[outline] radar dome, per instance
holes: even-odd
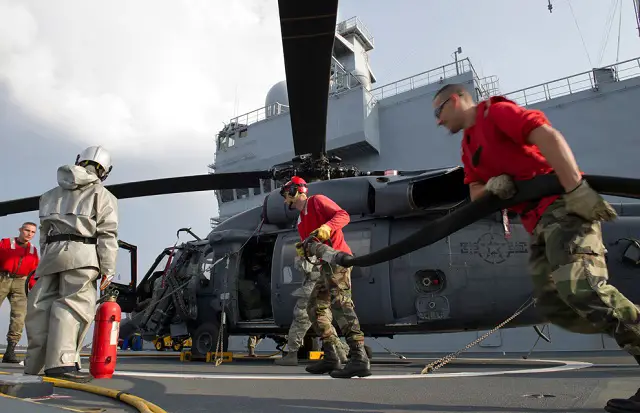
[[[267,118],[276,115],[280,114],[280,108],[275,104],[277,103],[288,106],[289,105],[287,89],[286,81],[280,81],[271,87],[267,94],[265,101],[266,115]]]
[[[267,94],[265,101],[265,106],[269,106],[278,103],[288,106],[289,102],[288,103],[288,98],[286,81],[282,81],[277,83],[271,87]]]

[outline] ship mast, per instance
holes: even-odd
[[[640,36],[640,0],[633,0],[634,9],[635,15],[635,21],[637,26],[639,38]],[[553,7],[552,1],[548,0],[548,4],[547,9],[548,9],[550,13],[552,13]]]
[[[635,14],[636,19],[635,20],[637,25],[638,33],[639,37],[640,35],[640,0],[635,0],[633,1]]]

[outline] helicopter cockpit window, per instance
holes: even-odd
[[[164,271],[166,267],[169,258],[169,254],[163,254],[162,258],[158,263],[152,270],[152,272],[159,271]]]
[[[213,252],[209,254],[208,254],[205,258],[201,265],[200,272],[207,280],[211,280],[211,272],[213,269],[215,260],[215,256]]]

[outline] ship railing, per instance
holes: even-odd
[[[230,122],[231,125],[236,125],[239,127],[244,127],[271,117],[280,115],[289,111],[289,106],[278,102],[265,106],[231,119]]]
[[[343,33],[353,28],[357,28],[361,32],[373,48],[374,44],[374,39],[367,27],[364,24],[357,16],[355,16],[341,22],[337,23],[336,28],[337,33]]]
[[[460,60],[399,80],[376,88],[370,91],[376,99],[379,100],[412,90],[419,87],[439,82],[445,79],[457,76],[466,72],[472,72],[476,76],[472,65],[468,57]]]
[[[540,102],[549,100],[587,90],[595,90],[601,82],[597,73],[602,73],[608,71],[610,82],[617,82],[627,79],[640,76],[640,58],[634,58],[625,61],[562,78],[532,86],[503,95],[521,105],[526,106]]]
[[[351,89],[362,85],[359,79],[354,75],[346,70],[342,64],[333,57],[331,68],[329,91],[329,97],[337,95]]]
[[[272,117],[278,116],[289,112],[289,106],[278,102],[276,102],[236,117],[232,118],[229,123],[234,130],[243,128],[250,125]],[[333,96],[362,85],[359,79],[347,70],[334,58],[331,67],[330,84],[329,97]]]

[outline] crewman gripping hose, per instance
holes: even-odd
[[[304,287],[306,290],[299,293],[294,313],[295,318],[289,331],[289,337],[299,337],[299,340],[289,340],[293,347],[305,334],[309,327],[313,327],[322,341],[324,356],[320,361],[307,367],[306,371],[313,374],[321,374],[328,373],[335,378],[365,377],[371,375],[370,364],[364,345],[364,339],[351,297],[351,270],[321,261],[319,271],[306,271]],[[349,214],[329,198],[323,195],[307,196],[308,189],[307,184],[302,178],[295,176],[280,189],[285,204],[300,211],[297,228],[302,241],[312,237],[320,243],[331,242],[336,249],[348,253],[352,252],[345,240],[342,229],[350,220]],[[336,320],[349,345],[349,355],[343,369],[339,351],[341,343],[332,324],[333,315]],[[294,353],[290,352],[279,364],[297,364]],[[304,245],[299,243],[295,247],[299,257],[305,256]]]
[[[609,334],[640,363],[640,310],[614,287],[607,284],[608,277],[600,222],[614,220],[617,216],[615,210],[597,193],[598,189],[614,195],[640,197],[639,180],[583,176],[564,137],[552,127],[542,112],[523,108],[503,97],[495,97],[476,105],[463,85],[446,85],[435,95],[433,105],[438,124],[446,127],[454,134],[464,129],[462,156],[465,172],[464,182],[470,186],[471,204],[431,224],[399,243],[363,257],[353,258],[315,245],[311,246],[319,256],[342,265],[371,265],[389,260],[430,244],[491,213],[506,207],[519,214],[524,227],[531,235],[530,264],[537,304],[550,321],[569,331],[585,333],[599,332]],[[640,412],[640,389],[637,394],[628,399],[611,399],[605,409],[610,412]]]

